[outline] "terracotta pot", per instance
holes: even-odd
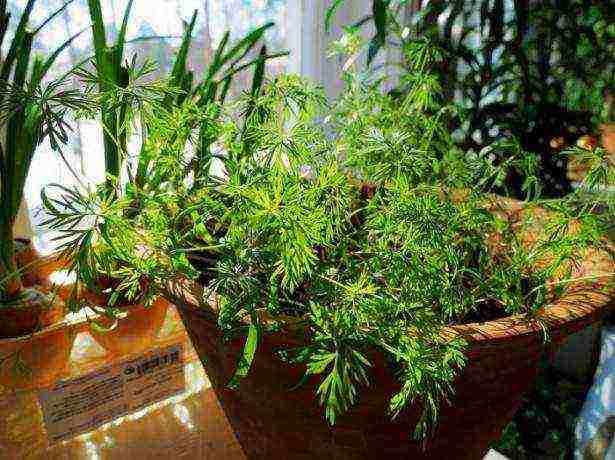
[[[178,306],[183,321],[224,410],[248,458],[276,458],[303,459],[324,458],[483,459],[490,443],[498,438],[518,407],[524,393],[532,387],[545,346],[542,328],[534,321],[530,322],[522,315],[487,322],[454,326],[443,331],[444,337],[463,336],[468,342],[468,363],[455,384],[455,394],[450,405],[443,404],[435,436],[429,440],[425,450],[411,438],[421,408],[412,405],[393,422],[387,414],[389,399],[401,387],[388,368],[384,357],[374,352],[371,357],[373,365],[370,387],[361,389],[357,405],[331,428],[325,420],[323,410],[315,396],[317,380],[309,381],[300,388],[291,390],[304,375],[304,367],[281,362],[275,351],[306,344],[306,330],[289,322],[285,330],[262,337],[249,374],[235,391],[228,388],[243,346],[243,339],[225,342],[218,327],[215,302],[205,297],[202,287],[190,281],[180,280],[166,288],[166,296]],[[595,284],[580,285],[559,302],[541,313],[543,323],[549,326],[550,350],[571,334],[600,319],[614,307],[613,292],[602,293]],[[612,273],[612,260],[605,254],[593,251],[580,269],[585,274]]]
[[[59,259],[57,255],[45,256],[39,255],[32,245],[31,240],[17,238],[18,246],[16,253],[17,262],[20,267],[29,267],[21,278],[24,285],[25,303],[13,306],[0,306],[0,338],[0,357],[3,361],[0,365],[0,385],[10,388],[22,389],[53,382],[66,374],[68,361],[76,333],[72,327],[63,323],[65,312],[65,304],[56,287],[50,282],[49,277],[52,273],[63,268],[65,262]],[[15,364],[18,364],[23,372],[15,372]]]
[[[156,301],[149,307],[138,305],[126,309],[126,317],[117,320],[117,325],[109,331],[101,331],[91,324],[88,329],[89,334],[108,352],[114,355],[122,355],[132,353],[137,353],[148,348],[154,340],[163,326],[169,304],[167,300],[161,299]],[[113,325],[113,321],[107,318],[101,318],[95,321],[101,326],[108,328]]]
[[[583,136],[579,138],[576,145],[581,148],[588,150],[594,150],[596,146],[600,144],[608,153],[612,161],[615,154],[615,123],[600,124],[599,130],[600,134],[595,136]],[[568,178],[573,181],[582,181],[585,177],[588,171],[590,165],[584,159],[582,156],[574,155],[569,157],[567,175]]]
[[[607,123],[609,124],[604,124],[600,126],[601,136],[601,142],[604,148],[611,154],[615,154],[615,123]]]
[[[0,356],[7,358],[0,366],[0,385],[8,388],[19,389],[29,389],[51,384],[67,376],[69,372],[68,365],[71,352],[76,333],[72,328],[65,325],[58,325],[43,330],[32,335],[15,339],[6,339],[0,340]],[[19,369],[14,365],[19,362]]]
[[[234,391],[227,387],[243,347],[243,340],[225,342],[218,327],[214,311],[201,299],[200,285],[183,286],[169,294],[179,308],[180,314],[214,389],[248,458],[368,458],[483,459],[490,443],[498,438],[520,404],[522,395],[531,388],[537,373],[540,356],[545,350],[542,330],[534,323],[529,323],[521,316],[487,322],[451,327],[446,333],[464,335],[470,344],[467,353],[469,362],[455,385],[455,395],[450,406],[443,405],[435,437],[430,440],[426,450],[411,440],[413,428],[418,418],[418,407],[411,407],[393,422],[387,415],[389,397],[399,390],[399,385],[388,370],[384,358],[375,354],[371,357],[374,364],[370,387],[361,389],[358,404],[333,427],[328,426],[315,396],[315,381],[290,391],[301,379],[305,368],[281,362],[276,356],[275,351],[307,344],[305,331],[291,328],[263,337],[248,375]],[[614,305],[608,296],[588,292],[578,293],[545,311],[544,318],[549,325],[551,344],[561,343],[567,336],[600,319]]]

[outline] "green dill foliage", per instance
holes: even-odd
[[[413,2],[406,0],[371,0],[371,12],[346,28],[372,36],[365,45],[366,63],[373,73],[380,73],[383,65],[401,75],[392,91],[401,96],[408,91],[406,77],[416,61],[408,50],[418,38],[427,38],[446,52],[446,59],[436,68],[443,87],[441,95],[447,102],[458,106],[458,113],[448,125],[458,143],[466,149],[478,150],[499,139],[516,137],[525,150],[538,154],[539,179],[545,185],[544,196],[560,197],[573,191],[566,174],[566,161],[555,156],[551,141],[560,137],[568,144],[573,144],[581,134],[598,133],[600,123],[611,123],[615,114],[613,101],[615,66],[611,57],[615,52],[615,28],[609,2],[585,2],[581,0],[529,3],[521,2],[457,0],[446,2]],[[325,30],[329,29],[338,9],[349,1],[337,0],[330,3],[325,20]],[[508,177],[509,187],[514,189],[516,197],[526,197],[520,187],[522,180],[515,172]]]
[[[351,55],[343,77],[347,87],[340,100],[330,106],[320,89],[295,76],[281,76],[248,93],[236,104],[209,104],[203,107],[190,100],[158,112],[155,120],[148,120],[149,133],[144,150],[152,169],[139,196],[141,212],[131,218],[125,211],[131,200],[105,202],[95,196],[81,199],[67,195],[65,201],[82,204],[61,215],[59,203],[48,202],[57,228],[65,232],[68,248],[83,244],[83,223],[93,219],[92,237],[104,241],[126,280],[121,289],[135,289],[143,276],[159,288],[178,275],[197,279],[219,300],[218,323],[229,335],[244,334],[248,337],[232,386],[247,376],[261,336],[287,320],[306,326],[309,340],[305,347],[287,354],[292,361],[305,363],[306,375],[321,377],[316,391],[330,424],[344,414],[369,388],[376,352],[386,356],[391,371],[400,381],[400,391],[390,398],[390,413],[394,417],[416,402],[423,411],[415,433],[424,438],[436,427],[442,402],[454,403],[454,384],[466,362],[464,341],[441,333],[448,326],[524,313],[540,321],[540,314],[571,285],[575,267],[589,246],[601,244],[605,218],[590,213],[594,204],[571,195],[564,200],[542,202],[539,189],[531,179],[536,163],[513,142],[490,147],[512,151],[509,163],[495,163],[489,149],[471,156],[456,148],[446,127],[451,110],[440,102],[439,84],[430,71],[439,53],[422,40],[407,49],[415,65],[401,103],[353,68],[357,56]],[[518,221],[508,221],[491,192],[509,168],[520,168],[527,172],[528,201]],[[189,163],[205,126],[219,169],[203,175],[196,187]],[[529,241],[523,225],[530,224],[534,211],[548,224]],[[337,50],[350,51],[358,40],[353,36],[337,44]],[[594,173],[592,181],[604,179],[604,173]],[[552,213],[545,217],[543,207],[548,206]]]

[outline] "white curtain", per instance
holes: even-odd
[[[287,68],[290,72],[300,74],[322,84],[330,97],[336,96],[341,89],[340,73],[343,63],[340,59],[327,59],[327,50],[332,41],[339,39],[342,30],[340,26],[353,24],[371,12],[371,0],[347,0],[336,12],[331,29],[327,34],[325,30],[325,13],[332,0],[289,0],[287,17],[288,29],[287,41],[292,54]],[[363,33],[369,33],[369,29],[365,29]]]

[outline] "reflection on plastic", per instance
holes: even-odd
[[[64,361],[33,360],[34,368],[23,373],[7,372],[0,383],[0,412],[7,415],[0,417],[0,459],[44,458],[97,459],[126,459],[141,458],[154,459],[185,455],[191,458],[232,459],[245,458],[174,307],[164,304],[153,316],[164,310],[164,317],[150,322],[141,331],[147,338],[135,336],[135,330],[124,328],[126,334],[118,338],[122,341],[122,347],[106,347],[93,337],[87,323],[64,326],[62,336],[71,338],[68,345],[66,339],[60,340],[44,332],[32,338],[28,344],[6,346],[0,342],[0,357],[28,347],[31,358],[44,349],[52,356],[62,356]],[[157,350],[170,350],[175,345],[183,348],[181,367],[183,383],[174,396],[158,393],[162,400],[149,403],[143,392],[141,405],[135,399],[128,411],[113,419],[96,421],[99,426],[77,435],[47,429],[38,395],[58,388],[58,384],[91,374],[101,369],[123,365],[136,359],[130,367],[137,376],[141,365],[141,373],[152,364],[142,365],[152,360],[139,361],[140,357]],[[133,338],[137,346],[132,351],[128,345]],[[87,406],[88,399],[71,402]],[[106,390],[114,389],[110,383]]]
[[[42,407],[48,438],[53,442],[72,437],[79,433],[86,432],[118,417],[131,413],[184,391],[183,346],[179,344],[157,350],[138,357],[106,366],[94,372],[65,381],[58,382],[50,389],[42,389],[39,393],[39,399]]]

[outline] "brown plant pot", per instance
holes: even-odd
[[[0,358],[4,359],[0,366],[0,385],[7,388],[23,390],[49,385],[67,376],[69,372],[68,364],[73,343],[77,332],[71,327],[64,324],[56,324],[30,335],[12,339],[0,339]]]
[[[16,252],[16,260],[19,267],[27,267],[20,277],[26,293],[26,304],[13,306],[0,305],[0,339],[21,336],[31,334],[61,322],[66,311],[64,302],[67,296],[65,291],[69,290],[71,286],[57,286],[51,282],[50,277],[54,272],[64,269],[67,265],[67,261],[61,258],[61,254],[53,254],[46,256],[41,256],[34,248],[30,239],[16,239],[18,246]]]
[[[306,344],[306,330],[290,326],[285,330],[262,337],[249,374],[234,391],[227,386],[236,369],[237,360],[243,348],[243,340],[225,342],[217,324],[215,311],[203,297],[201,287],[195,284],[183,283],[170,289],[168,295],[175,303],[220,402],[248,458],[277,458],[300,459],[327,458],[482,459],[488,450],[490,443],[498,438],[518,407],[522,396],[532,385],[537,373],[540,356],[546,350],[542,329],[534,322],[528,322],[522,315],[488,322],[455,326],[446,330],[445,334],[464,336],[468,341],[468,364],[455,384],[455,394],[450,405],[443,404],[436,433],[424,449],[412,439],[412,431],[418,419],[419,407],[412,406],[392,422],[387,414],[389,397],[399,390],[399,384],[391,374],[382,356],[373,353],[371,358],[374,363],[370,387],[363,388],[355,407],[331,428],[324,419],[324,413],[315,396],[317,381],[313,380],[298,389],[290,390],[300,381],[305,367],[285,363],[277,358],[275,351]],[[613,305],[610,296],[587,291],[576,293],[545,311],[543,320],[548,324],[552,345],[560,343],[569,335],[600,319]]]
[[[551,351],[569,335],[599,320],[615,306],[612,291],[605,292],[597,282],[577,282],[566,296],[540,313],[542,324],[547,325],[550,341],[544,342],[544,331],[536,320],[530,322],[524,314],[487,322],[452,326],[443,331],[444,337],[461,336],[466,338],[468,363],[455,383],[455,393],[450,405],[443,404],[435,436],[429,440],[425,449],[411,438],[421,407],[412,405],[393,422],[387,414],[390,398],[401,386],[390,371],[384,357],[374,351],[371,384],[360,391],[357,404],[331,428],[324,419],[324,412],[315,395],[318,379],[313,379],[292,392],[304,373],[305,367],[281,362],[275,351],[307,344],[307,330],[291,319],[282,331],[261,337],[249,374],[234,391],[227,386],[235,372],[237,361],[243,349],[244,340],[225,341],[218,326],[215,302],[205,296],[202,286],[187,280],[180,280],[165,288],[166,298],[175,303],[215,391],[248,458],[278,458],[301,459],[325,458],[346,459],[368,458],[439,459],[482,459],[492,442],[498,438],[520,404],[522,395],[533,386],[542,352]],[[605,252],[591,249],[573,275],[578,277],[614,272],[612,260]],[[489,207],[491,212],[500,213],[515,222],[525,220],[522,203],[511,199]],[[530,242],[541,233],[547,214],[536,211],[529,223],[535,230],[519,228],[522,236]]]
[[[21,277],[24,288],[25,302],[14,306],[0,305],[0,357],[4,356],[3,352],[14,348],[10,343],[17,344],[21,342],[25,343],[36,337],[37,346],[29,345],[23,350],[31,350],[38,347],[45,351],[51,351],[54,347],[44,348],[45,340],[58,341],[50,337],[53,331],[67,327],[63,322],[66,311],[62,290],[70,288],[54,285],[50,279],[50,275],[66,266],[66,261],[57,254],[42,256],[35,250],[30,240],[19,238],[15,240],[19,245],[16,252],[17,265],[21,267],[29,266],[28,272]],[[42,358],[41,363],[54,361]],[[44,351],[40,356],[45,357]]]
[[[53,293],[49,284],[34,288],[30,287],[23,289],[24,301],[14,306],[0,306],[0,386],[17,389],[28,389],[41,384],[51,383],[63,376],[67,371],[68,361],[75,335],[70,327],[63,323],[65,308],[63,301]]]
[[[601,136],[601,142],[604,148],[611,154],[615,154],[615,123],[608,123],[600,126]]]

